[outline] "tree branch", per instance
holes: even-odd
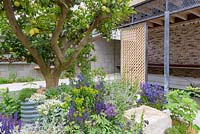
[[[22,30],[18,24],[16,20],[12,6],[11,0],[3,0],[3,6],[5,10],[7,18],[8,18],[9,22],[10,25],[12,29],[16,35],[17,37],[22,43],[25,47],[27,49],[28,49],[36,61],[39,66],[40,66],[41,70],[42,71],[45,71],[47,67],[47,66],[44,61],[43,59],[40,55],[36,48],[32,47],[31,43],[26,36],[22,31]],[[43,73],[45,72],[43,72],[41,72]]]
[[[79,42],[78,46],[71,56],[70,55],[70,59],[66,62],[65,61],[61,67],[60,66],[61,70],[64,70],[72,65],[73,61],[74,62],[81,51],[90,39],[90,36],[93,30],[105,20],[109,18],[111,16],[109,15],[103,15],[105,16],[100,16],[95,19],[94,20],[90,27],[85,33],[85,37]]]
[[[58,39],[59,39],[59,35],[61,34],[65,20],[67,12],[67,11],[66,7],[62,4],[57,4],[59,5],[61,9],[61,13],[59,17],[59,19],[54,32],[53,32],[51,40],[51,46],[57,58],[61,64],[64,62],[64,56],[62,52],[57,43]]]

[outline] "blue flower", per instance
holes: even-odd
[[[141,84],[140,87],[142,91],[141,94],[141,96],[146,97],[149,103],[152,104],[161,103],[163,104],[166,99],[165,100],[164,88],[156,83],[155,84],[145,83],[143,84]]]
[[[0,132],[7,134],[12,134],[14,130],[14,128],[17,124],[19,128],[18,129],[19,133],[20,132],[21,126],[22,125],[21,120],[18,120],[18,113],[14,113],[14,117],[13,115],[6,116],[4,115],[0,115],[0,121],[2,124],[1,129],[0,127]]]
[[[82,74],[78,74],[77,77],[79,82],[83,81],[84,80],[84,76]]]
[[[98,90],[102,87],[100,86],[102,85],[98,84],[96,86],[95,84],[95,89]]]
[[[117,114],[115,106],[111,104],[107,104],[105,108],[104,112],[107,116],[109,118],[116,116]]]
[[[88,118],[88,114],[86,110],[83,114],[83,119],[86,120]]]
[[[79,115],[76,117],[76,121],[80,124],[84,121],[83,120]]]
[[[104,102],[96,102],[95,105],[95,109],[97,114],[99,114],[104,110],[105,106]]]
[[[69,120],[73,120],[73,116],[75,112],[75,110],[74,103],[72,103],[69,109],[68,116]]]
[[[85,82],[85,86],[89,87],[90,85],[90,83],[89,82]]]

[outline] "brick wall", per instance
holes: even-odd
[[[177,25],[170,28],[170,64],[185,64],[200,65],[200,24],[193,24],[191,25],[184,26],[180,25]],[[163,54],[164,56],[164,32],[163,28],[156,28],[158,29],[153,29],[149,30],[149,36],[148,55],[148,59],[149,63],[156,64],[162,64],[164,61]]]
[[[200,65],[200,25],[199,23],[195,24],[190,23],[190,24],[175,25],[170,28],[170,64],[178,64],[185,65],[183,64],[192,65]],[[148,56],[148,62],[151,64],[163,64],[164,62],[164,32],[163,28],[157,28],[153,29],[150,29],[149,32]],[[171,75],[196,77],[200,77],[200,70],[195,70],[175,69],[170,69],[170,71]],[[149,73],[163,73],[163,69],[159,68],[149,68]]]

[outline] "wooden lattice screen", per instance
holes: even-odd
[[[141,24],[134,25],[133,27],[129,27],[124,29],[122,29],[121,42],[121,74],[123,79],[127,80],[132,83],[134,83],[136,80],[140,82],[145,82],[146,78],[146,72],[147,68],[146,63],[146,38],[146,25],[145,23],[141,23]]]

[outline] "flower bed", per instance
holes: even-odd
[[[9,131],[13,132],[20,129],[21,134],[27,134],[32,133],[36,134],[45,133],[50,133],[54,134],[61,133],[81,133],[85,134],[100,133],[106,133],[127,134],[131,133],[138,134],[142,134],[143,132],[145,121],[136,122],[135,118],[131,118],[131,122],[128,122],[124,117],[124,111],[144,104],[162,110],[166,108],[170,110],[172,118],[180,120],[184,124],[174,126],[166,131],[166,134],[172,134],[174,131],[187,132],[182,126],[186,128],[191,128],[197,132],[198,127],[191,123],[195,117],[197,109],[197,105],[190,97],[190,92],[186,92],[178,90],[171,91],[166,95],[163,88],[156,84],[150,84],[146,83],[141,85],[141,90],[138,89],[138,84],[136,83],[133,85],[125,84],[121,81],[111,82],[105,82],[102,78],[97,82],[90,80],[89,82],[83,75],[78,75],[77,79],[71,80],[70,85],[62,84],[56,88],[48,89],[42,94],[36,93],[30,90],[22,90],[19,97],[23,101],[30,103],[38,104],[35,109],[39,115],[38,118],[35,118],[32,127],[26,127],[25,123],[22,128],[18,124],[14,124],[14,127],[10,127]],[[19,99],[15,101],[14,99],[5,94],[4,93],[1,112],[3,111],[4,115],[7,115],[7,119],[12,117],[8,115],[14,115],[15,112],[20,110],[18,106],[20,103]],[[21,116],[23,120],[23,111]]]

